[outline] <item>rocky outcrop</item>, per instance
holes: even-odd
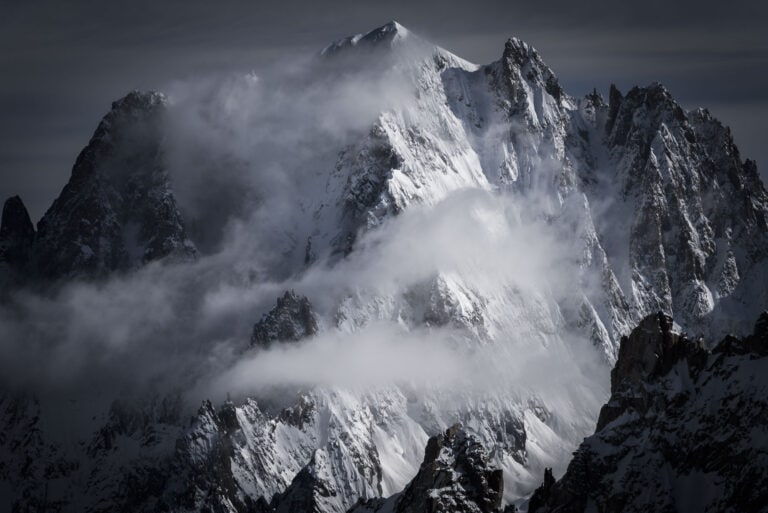
[[[600,416],[599,429],[607,437],[580,449],[572,466],[574,497],[591,488],[619,504],[630,505],[642,487],[663,498],[732,468],[722,441],[708,439],[707,431],[722,433],[739,458],[759,460],[748,424],[763,413],[752,384],[739,376],[754,358],[756,339],[729,339],[710,353],[676,332],[663,315],[650,318],[620,349],[620,340],[648,313],[663,310],[697,333],[708,327],[739,327],[766,299],[766,196],[753,162],[742,162],[728,130],[704,111],[685,112],[660,85],[621,92],[612,87],[608,103],[596,92],[581,100],[566,95],[535,49],[516,39],[508,41],[498,62],[478,67],[430,44],[413,51],[411,35],[395,23],[336,44],[313,68],[322,79],[362,68],[370,80],[369,65],[402,78],[404,104],[388,105],[370,123],[343,138],[346,148],[331,147],[296,192],[296,203],[269,228],[280,234],[267,249],[280,260],[279,273],[267,265],[257,279],[290,281],[351,258],[358,247],[376,257],[393,218],[417,205],[433,214],[466,192],[526,205],[532,212],[510,208],[498,217],[478,201],[460,211],[474,222],[467,230],[501,230],[533,221],[553,228],[566,273],[552,265],[553,279],[533,284],[503,276],[517,254],[552,251],[516,241],[492,268],[447,264],[456,269],[428,269],[435,279],[389,280],[387,268],[322,303],[340,305],[323,320],[349,333],[380,321],[409,329],[460,332],[457,342],[501,365],[511,357],[525,362],[529,352],[565,357],[572,338],[591,338],[608,363],[620,358],[613,379],[616,392]],[[17,408],[20,441],[26,428],[40,443],[14,442],[3,480],[37,501],[50,477],[72,485],[60,509],[74,511],[265,511],[272,507],[341,513],[357,502],[407,490],[390,502],[374,500],[359,507],[479,511],[497,511],[502,490],[512,502],[528,495],[542,466],[558,465],[593,422],[592,404],[568,400],[538,401],[535,390],[499,387],[480,400],[462,387],[430,394],[396,386],[367,392],[321,387],[303,392],[289,408],[253,398],[216,408],[208,402],[183,427],[117,404],[92,436],[73,449],[81,469],[76,477],[48,471],[45,434],[35,430],[37,410]],[[193,256],[167,177],[160,126],[165,107],[162,95],[133,93],[115,104],[78,160],[69,183],[41,223],[28,257],[30,268],[44,280],[105,276],[159,260]],[[289,291],[254,327],[252,345],[263,347],[315,335],[321,324],[308,300]],[[550,472],[536,506],[546,508],[562,491]],[[654,473],[617,475],[616,464],[638,460]],[[466,427],[435,438],[422,468],[420,458],[428,437],[459,421]],[[7,223],[16,239],[24,249],[30,228],[24,220]],[[718,456],[710,463],[689,458],[700,446]],[[397,268],[410,267],[411,247],[398,254]],[[690,480],[653,481],[668,469]],[[509,476],[504,491],[490,458]],[[619,484],[592,483],[610,471]],[[746,413],[734,419],[732,405],[742,401]],[[373,45],[389,58],[370,58]],[[709,408],[723,415],[717,425]],[[414,271],[426,264],[414,258]]]
[[[623,95],[613,86],[608,106],[596,104],[591,137],[600,139],[605,154],[591,150],[589,159],[584,159],[584,177],[593,180],[585,189],[594,206],[602,208],[601,194],[612,198],[603,215],[595,215],[597,228],[612,267],[626,296],[635,321],[654,311],[661,310],[674,315],[684,326],[697,333],[713,332],[719,337],[732,330],[741,331],[746,328],[731,312],[740,311],[754,318],[768,299],[765,288],[755,284],[764,282],[768,257],[768,196],[750,160],[742,161],[729,130],[703,109],[685,111],[663,85],[653,84],[647,87],[635,87]],[[618,217],[627,220],[628,224],[613,221]]]
[[[241,513],[257,511],[257,501],[243,495],[233,472],[232,460],[237,449],[237,437],[242,436],[235,406],[228,401],[217,411],[210,401],[205,401],[197,412],[186,435],[176,443],[176,450],[171,466],[171,479],[165,488],[164,501],[177,504],[177,508],[190,511],[226,512]]]
[[[24,273],[28,266],[35,238],[35,230],[28,213],[20,197],[14,195],[4,203],[0,225],[0,287],[2,291],[0,297],[4,296],[10,288],[6,285],[15,285],[24,281]]]
[[[342,498],[330,470],[331,464],[328,460],[328,456],[323,449],[319,449],[314,452],[310,461],[297,475],[284,493],[274,499],[273,506],[278,513],[290,513],[298,511],[310,513],[324,513],[330,511],[338,511]]]
[[[701,341],[693,341],[673,329],[672,319],[661,313],[649,316],[622,342],[618,360],[611,376],[612,396],[601,411],[596,432],[581,444],[563,477],[555,483],[550,472],[530,501],[530,513],[603,511],[607,513],[652,511],[761,512],[768,503],[768,436],[768,405],[765,401],[768,385],[764,371],[768,358],[768,312],[761,315],[752,334],[743,338],[727,337],[711,351],[704,349]]]
[[[393,511],[397,513],[455,513],[460,512],[485,513],[502,512],[503,483],[502,470],[493,465],[488,454],[476,438],[462,428],[461,424],[457,424],[429,439],[426,446],[424,459],[417,474],[402,492],[386,499],[363,500],[349,513],[361,513],[383,511]]]
[[[35,278],[50,280],[72,277],[102,277],[111,272],[131,269],[152,261],[169,257],[192,258],[197,254],[194,246],[188,238],[172,192],[165,166],[162,145],[162,122],[165,100],[162,94],[133,92],[112,104],[112,109],[102,120],[86,148],[80,153],[73,168],[71,177],[60,195],[39,222],[29,272]]]
[[[27,262],[34,241],[35,231],[27,211],[20,197],[15,196],[10,198],[4,203],[0,228],[0,262],[16,269],[23,269]]]
[[[489,457],[482,445],[458,424],[429,439],[426,447],[424,460],[417,475],[405,489],[397,501],[395,509],[397,513],[481,512],[488,513],[502,511],[503,483],[502,470],[493,468],[489,461]]]
[[[276,306],[262,317],[254,326],[251,338],[251,345],[266,348],[277,342],[295,342],[314,335],[318,332],[317,317],[308,298],[304,296],[297,295],[294,291],[286,291],[284,295],[277,299]]]

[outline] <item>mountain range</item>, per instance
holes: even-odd
[[[729,130],[705,109],[684,110],[662,84],[573,98],[531,45],[511,37],[490,65],[473,64],[391,22],[375,30],[336,41],[293,70],[273,76],[244,75],[170,94],[134,91],[114,103],[75,162],[68,184],[35,227],[18,196],[5,201],[0,232],[3,327],[19,344],[59,358],[82,338],[121,341],[98,346],[105,383],[116,374],[140,374],[141,385],[105,387],[98,405],[60,388],[58,373],[39,388],[22,379],[8,379],[0,399],[0,494],[10,511],[208,511],[212,512],[481,511],[760,511],[766,506],[764,379],[759,370],[766,353],[765,311],[768,299],[768,196],[753,161],[742,160]],[[146,377],[129,366],[145,348],[158,376]],[[77,429],[62,428],[61,415],[85,419]]]

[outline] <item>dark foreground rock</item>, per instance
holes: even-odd
[[[768,334],[768,315],[766,311],[757,321],[753,334],[741,339],[729,335],[709,352],[702,344],[674,331],[671,318],[661,313],[649,316],[622,342],[618,360],[611,376],[612,392],[610,400],[601,410],[596,433],[585,440],[577,450],[564,476],[556,483],[549,472],[530,500],[530,513],[633,512],[764,512],[768,506]]]

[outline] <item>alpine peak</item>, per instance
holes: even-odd
[[[330,55],[347,48],[364,48],[371,49],[383,47],[390,47],[401,42],[410,36],[411,32],[397,21],[393,20],[364,34],[358,34],[335,41],[321,51],[320,55]]]

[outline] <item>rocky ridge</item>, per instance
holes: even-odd
[[[323,195],[303,195],[297,210],[308,214],[285,253],[296,252],[297,274],[331,253],[340,259],[354,252],[361,233],[372,232],[412,206],[434,206],[459,191],[469,189],[534,198],[543,211],[535,213],[561,232],[579,269],[562,287],[577,292],[564,298],[541,291],[521,291],[507,282],[494,287],[465,274],[446,272],[386,294],[356,289],[326,319],[329,329],[353,330],[387,319],[411,327],[453,327],[465,335],[465,340],[491,351],[525,352],[542,343],[565,349],[565,335],[577,334],[591,340],[607,363],[621,358],[620,339],[648,313],[663,309],[693,332],[740,330],[765,300],[767,195],[751,161],[742,162],[729,131],[703,110],[685,112],[661,85],[636,88],[623,95],[613,87],[606,102],[597,92],[579,100],[564,93],[555,75],[531,46],[513,38],[507,42],[499,62],[476,67],[438,47],[409,51],[414,35],[394,23],[334,46],[337,56],[365,40],[367,50],[388,52],[410,72],[415,99],[404,108],[388,110],[354,143],[340,150],[334,166],[323,177]],[[220,407],[205,403],[191,422],[153,420],[138,430],[107,421],[109,437],[98,428],[93,446],[106,453],[129,453],[138,445],[137,469],[123,482],[123,462],[93,469],[83,493],[94,498],[85,511],[113,508],[152,511],[160,507],[181,511],[246,511],[262,507],[299,480],[286,500],[341,513],[358,501],[398,493],[419,470],[420,454],[429,437],[462,420],[468,433],[491,451],[504,469],[506,501],[519,500],[531,491],[531,477],[555,454],[567,454],[582,432],[562,430],[565,419],[585,412],[560,411],[520,392],[476,400],[470,397],[443,401],[439,395],[417,398],[395,387],[370,393],[320,389],[301,391],[293,406],[275,411],[257,398]],[[194,257],[166,175],[158,122],[165,108],[162,95],[133,93],[115,104],[78,159],[70,182],[39,225],[27,257],[22,258],[30,233],[18,200],[11,201],[3,221],[2,247],[13,247],[9,263],[20,274],[55,279],[82,277],[97,279],[167,257]],[[301,297],[285,296],[253,328],[257,346],[313,334],[320,326]],[[162,428],[164,444],[143,444],[153,426]],[[24,445],[5,446],[15,461],[24,461]],[[152,476],[162,489],[140,487],[138,476]],[[26,474],[37,491],[50,473]],[[121,494],[128,483],[142,493],[133,498]],[[18,427],[30,420],[24,415],[7,417]],[[393,61],[372,59],[366,52],[364,66]],[[29,495],[18,498],[20,506],[34,504]],[[62,499],[63,510],[77,498]]]
[[[165,107],[165,97],[158,93],[141,93],[135,91],[113,103],[111,110],[102,120],[88,144],[78,156],[69,181],[60,195],[38,223],[36,232],[32,234],[25,228],[25,246],[11,255],[8,264],[28,281],[46,281],[73,278],[102,278],[113,272],[130,270],[149,262],[169,257],[187,259],[196,257],[196,248],[188,238],[172,192],[163,157],[162,140],[162,119]],[[2,222],[11,230],[19,230],[19,218],[25,210],[18,196],[7,200]]]
[[[314,335],[318,332],[318,326],[317,317],[307,297],[298,295],[292,291],[286,291],[284,295],[278,299],[275,307],[263,316],[254,326],[251,341],[251,345],[267,348],[274,342],[295,342]]]
[[[531,496],[530,512],[580,512],[596,510],[608,512],[671,511],[763,512],[767,503],[768,465],[766,428],[767,408],[764,400],[768,385],[763,371],[768,357],[768,311],[759,317],[752,334],[743,338],[728,336],[708,351],[700,340],[693,340],[673,329],[671,318],[662,313],[649,316],[622,342],[619,358],[611,374],[612,392],[610,400],[601,410],[595,434],[587,438],[577,450],[564,476],[556,482],[548,469],[543,485]]]

